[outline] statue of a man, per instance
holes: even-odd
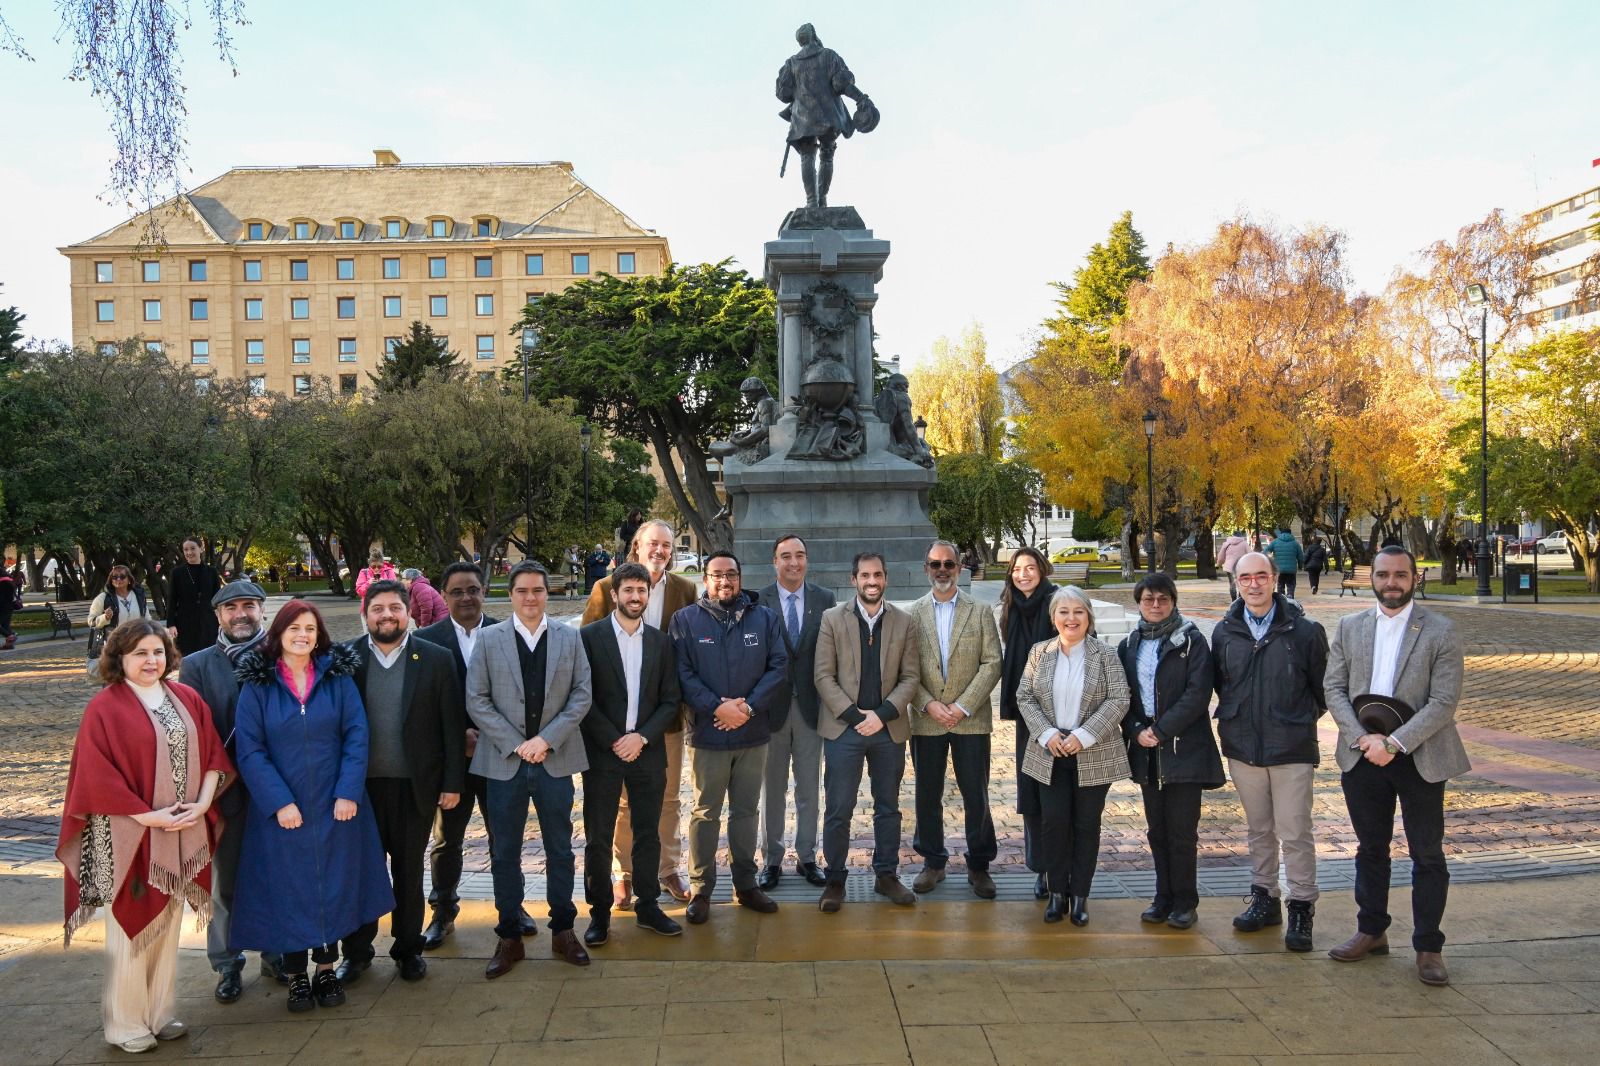
[[[802,49],[788,59],[778,74],[776,92],[778,99],[789,105],[779,115],[789,121],[788,144],[800,153],[807,207],[826,207],[837,139],[841,133],[847,138],[855,132],[869,132],[878,124],[878,112],[868,97],[855,86],[854,76],[838,53],[823,46],[809,22],[795,32]],[[858,105],[853,118],[840,98],[847,97]],[[821,169],[817,169],[817,154],[821,153]]]
[[[880,421],[888,425],[890,430],[889,452],[931,469],[933,463],[931,453],[926,444],[917,435],[909,392],[909,381],[902,373],[890,374],[883,390],[874,398],[875,412]]]
[[[745,429],[731,434],[728,442],[713,445],[713,454],[722,455],[720,449],[725,447],[747,465],[759,462],[770,454],[769,431],[778,419],[779,412],[777,402],[772,398],[766,385],[759,377],[750,376],[741,383],[740,390],[745,402],[753,406],[751,421]]]

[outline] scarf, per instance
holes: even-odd
[[[1175,609],[1165,620],[1153,624],[1141,619],[1137,626],[1141,641],[1160,642],[1173,634],[1184,624],[1184,620],[1180,612]]]
[[[1020,720],[1020,715],[1016,701],[1016,692],[1025,669],[1029,651],[1038,643],[1055,635],[1048,615],[1047,606],[1058,586],[1044,579],[1032,594],[1024,594],[1008,583],[1011,598],[1006,612],[1001,691],[1001,720]]]
[[[267,631],[263,628],[250,638],[242,642],[236,643],[229,640],[225,633],[219,632],[217,645],[230,664],[236,665],[240,656],[251,649],[257,647],[265,638]]]

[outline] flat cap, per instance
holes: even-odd
[[[264,602],[267,598],[266,594],[260,586],[254,582],[247,579],[239,579],[225,585],[211,598],[211,605],[215,608],[233,600],[252,599]]]

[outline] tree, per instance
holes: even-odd
[[[999,460],[981,453],[971,452],[936,457],[937,482],[929,493],[930,517],[940,537],[966,547],[975,547],[985,559],[994,559],[994,545],[1007,536],[1023,541],[1028,518],[1039,489],[1039,473],[1021,460]]]
[[[287,592],[289,568],[301,559],[301,548],[298,540],[292,531],[284,529],[269,529],[258,534],[245,553],[244,568],[254,572],[264,581],[270,571],[276,570],[277,577],[276,584],[279,592]]]
[[[1005,415],[997,374],[988,362],[986,341],[980,324],[970,324],[955,344],[942,336],[933,343],[929,362],[908,374],[913,409],[927,421],[926,442],[934,454],[978,453],[993,459],[1001,458]]]
[[[380,393],[385,393],[415,389],[427,379],[455,379],[465,373],[457,352],[449,349],[446,338],[438,336],[432,328],[419,321],[413,321],[407,334],[396,343],[380,366],[379,373],[367,375]]]
[[[656,456],[674,503],[706,545],[725,546],[725,528],[711,521],[723,504],[708,469],[709,444],[733,430],[739,401],[738,385],[747,375],[763,375],[770,381],[776,353],[775,301],[772,292],[726,262],[694,266],[672,265],[664,274],[619,278],[603,274],[528,305],[513,335],[532,328],[539,341],[529,360],[532,392],[543,401],[573,398],[578,413],[613,436],[646,442]],[[505,367],[505,380],[521,382],[521,359]]]
[[[20,327],[26,316],[14,306],[0,309],[0,364],[14,363],[21,350],[22,335]]]

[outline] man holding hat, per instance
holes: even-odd
[[[210,709],[217,734],[222,738],[231,758],[236,758],[234,735],[235,707],[239,689],[233,666],[243,653],[259,645],[265,636],[264,615],[265,592],[254,582],[241,579],[224,585],[210,600],[218,621],[217,642],[182,659],[181,672],[182,681],[197,690]],[[229,927],[248,796],[243,780],[238,779],[216,799],[217,806],[225,824],[212,856],[212,918],[207,930],[208,959],[219,977],[214,996],[221,1003],[232,1003],[241,996],[244,954],[228,949]],[[286,984],[280,969],[280,956],[262,953],[261,974]]]
[[[1414,556],[1401,546],[1388,546],[1374,556],[1371,579],[1378,606],[1341,618],[1329,655],[1325,683],[1327,705],[1339,729],[1337,753],[1344,795],[1358,841],[1355,894],[1358,910],[1358,933],[1329,952],[1335,960],[1351,962],[1388,952],[1390,853],[1397,799],[1413,866],[1413,944],[1420,981],[1443,986],[1450,980],[1441,955],[1445,937],[1440,929],[1450,879],[1443,850],[1445,782],[1471,768],[1454,720],[1464,670],[1463,640],[1450,620],[1412,603],[1418,574]]]

